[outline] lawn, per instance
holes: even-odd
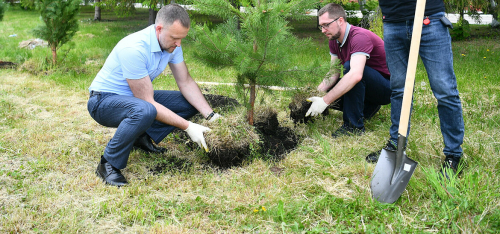
[[[34,39],[30,30],[40,23],[37,13],[11,7],[0,24],[0,60],[18,63],[17,69],[0,69],[0,232],[5,233],[317,233],[400,233],[427,232],[450,233],[498,233],[500,229],[500,107],[500,43],[500,31],[484,26],[473,26],[474,37],[466,41],[453,42],[454,64],[464,113],[465,127],[464,151],[465,167],[462,175],[443,184],[438,182],[437,173],[444,157],[435,99],[432,94],[423,65],[420,61],[417,70],[411,132],[407,152],[419,165],[401,198],[395,204],[381,204],[371,199],[369,183],[375,165],[364,162],[364,156],[384,146],[388,137],[390,109],[387,105],[372,119],[366,123],[367,132],[362,136],[332,138],[330,133],[341,125],[342,114],[332,110],[328,116],[319,118],[313,123],[294,125],[289,118],[288,104],[293,94],[289,91],[259,92],[261,98],[256,106],[271,106],[279,110],[278,117],[282,125],[292,128],[301,136],[300,144],[282,160],[272,161],[257,158],[237,167],[221,170],[206,163],[206,157],[200,148],[192,149],[172,135],[159,144],[169,149],[164,155],[149,155],[136,151],[132,152],[127,168],[123,172],[131,184],[121,188],[106,186],[94,173],[98,160],[115,130],[98,125],[87,113],[88,87],[115,44],[123,37],[147,26],[147,10],[141,10],[133,17],[117,18],[110,12],[103,12],[103,22],[93,22],[93,8],[84,8],[80,15],[80,29],[71,44],[61,47],[60,66],[51,69],[45,60],[51,56],[48,48],[23,49],[17,47],[21,41]],[[297,52],[297,63],[318,57],[329,59],[327,41],[315,27],[315,18],[308,21],[291,23],[297,36],[313,38],[307,48]],[[185,58],[192,76],[199,82],[235,82],[235,72],[230,69],[212,69],[197,61],[190,49],[190,39],[183,41]],[[204,92],[228,96],[244,102],[231,85],[200,85]],[[178,89],[168,70],[153,83],[156,89]],[[315,85],[322,77],[300,85]]]

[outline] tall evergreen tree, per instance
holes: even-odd
[[[237,75],[236,79],[240,89],[245,84],[249,84],[250,88],[249,97],[245,98],[248,109],[248,122],[253,125],[253,113],[256,97],[256,85],[286,85],[291,79],[311,75],[312,67],[319,67],[319,62],[306,61],[302,64],[292,64],[290,57],[298,52],[301,46],[310,42],[306,40],[300,40],[291,33],[291,29],[288,19],[303,19],[307,17],[306,12],[316,7],[318,0],[240,0],[241,5],[246,8],[242,11],[229,0],[197,0],[193,2],[195,9],[202,14],[217,16],[223,18],[225,22],[212,29],[206,26],[195,25],[192,37],[196,42],[196,57],[209,64],[218,67],[228,66],[236,69]],[[302,66],[303,70],[296,68]],[[309,64],[309,68],[304,67]]]
[[[76,17],[79,12],[79,8],[80,0],[37,0],[37,8],[40,12],[43,24],[34,29],[34,34],[39,37],[47,41],[50,47],[52,54],[52,61],[54,65],[57,64],[57,49],[58,49],[72,38],[78,30],[78,21]]]

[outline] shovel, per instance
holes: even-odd
[[[418,163],[406,156],[405,149],[406,141],[408,130],[408,125],[410,118],[411,104],[413,96],[416,69],[421,36],[423,18],[425,9],[425,0],[417,0],[410,49],[406,78],[400,119],[399,128],[399,133],[396,152],[383,149],[382,150],[372,176],[370,187],[372,192],[372,197],[378,201],[384,203],[394,203],[401,195],[407,186],[410,179],[413,174]]]

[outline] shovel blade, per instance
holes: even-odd
[[[403,152],[401,165],[399,168],[396,164],[397,153],[384,149],[382,149],[380,156],[373,173],[370,186],[372,193],[372,197],[378,201],[384,203],[394,203],[401,195],[404,191],[418,163],[406,156],[406,153]]]

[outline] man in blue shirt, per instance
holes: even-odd
[[[96,170],[96,174],[107,183],[116,186],[122,186],[128,183],[120,170],[126,167],[130,151],[135,148],[154,153],[163,153],[165,149],[155,146],[152,141],[157,143],[162,141],[168,134],[176,128],[182,129],[201,147],[208,151],[203,134],[211,129],[186,120],[199,112],[210,122],[221,116],[214,112],[207,102],[196,83],[190,75],[183,59],[181,40],[187,36],[190,25],[190,20],[186,11],[180,6],[176,4],[170,4],[161,8],[157,15],[155,24],[122,39],[115,47],[108,57],[103,67],[96,76],[89,89],[90,95],[88,103],[88,110],[92,118],[104,126],[118,128],[106,147]],[[153,90],[152,82],[162,71],[169,65],[180,91]]]

